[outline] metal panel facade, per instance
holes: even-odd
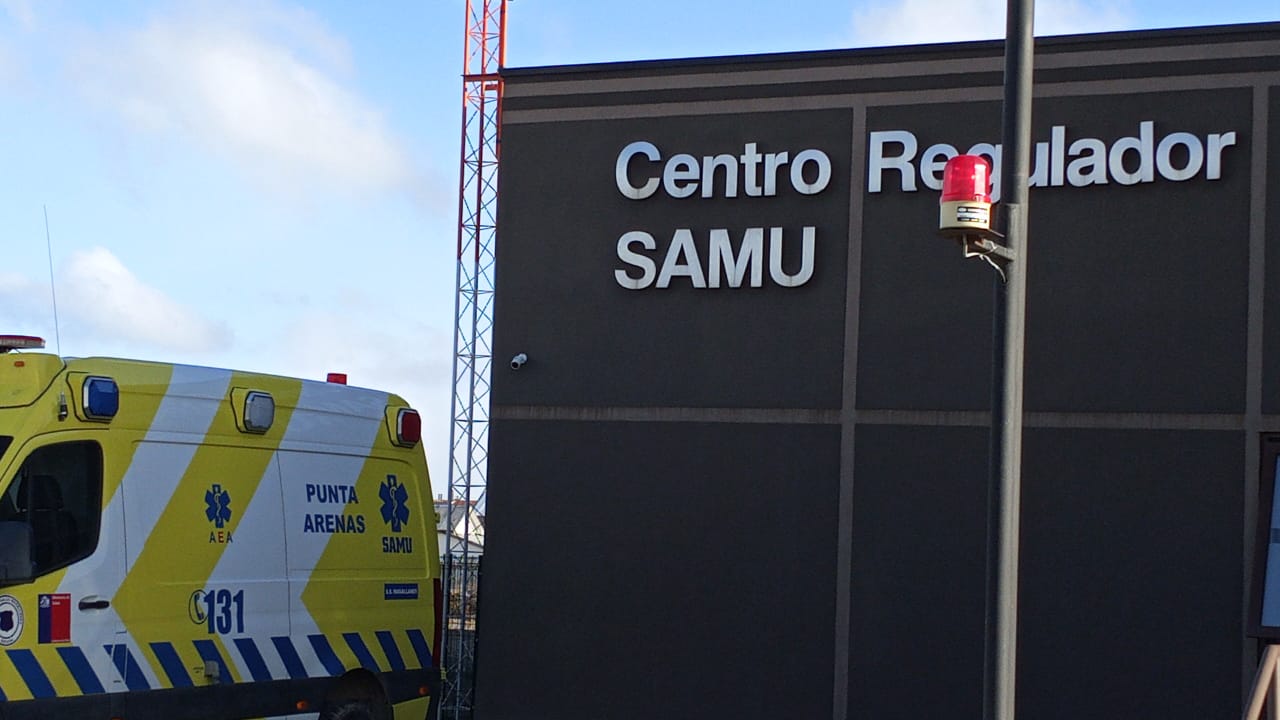
[[[942,163],[950,152],[994,152],[999,138],[1000,44],[972,44],[507,71],[500,195],[486,562],[481,588],[477,718],[874,718],[980,713],[992,270],[934,234]],[[1271,281],[1280,243],[1279,166],[1267,157],[1280,142],[1280,24],[1043,39],[1038,43],[1030,214],[1019,707],[1023,718],[1221,717],[1237,714],[1256,654],[1243,626],[1257,492],[1259,432],[1280,430],[1280,282]],[[517,352],[529,356],[521,370],[506,367]]]

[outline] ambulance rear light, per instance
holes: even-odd
[[[96,421],[110,421],[117,414],[119,407],[119,391],[117,383],[112,379],[107,377],[92,376],[85,378],[82,387],[81,405],[85,419]]]
[[[0,335],[0,354],[16,350],[41,349],[45,347],[45,341],[41,338],[33,336],[17,335]]]
[[[407,408],[400,408],[396,410],[393,441],[397,445],[403,447],[414,447],[421,439],[421,419],[419,413],[415,410]]]
[[[327,373],[326,382],[334,384],[347,385],[348,377],[346,373],[329,372],[331,373]]]

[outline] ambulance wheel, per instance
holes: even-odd
[[[382,708],[368,700],[360,699],[350,699],[336,702],[327,706],[320,714],[320,720],[383,720],[390,715]]]

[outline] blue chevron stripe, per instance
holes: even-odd
[[[58,693],[32,650],[5,650],[32,697],[39,699],[56,698]],[[106,693],[105,686],[80,646],[56,647],[59,656],[83,695]],[[130,691],[152,690],[133,651],[125,644],[102,646]],[[172,687],[194,687],[194,680],[171,642],[152,642],[150,647]],[[253,681],[260,682],[275,679],[254,638],[235,638],[234,642]],[[303,679],[310,676],[290,637],[276,635],[271,640],[290,678]],[[344,673],[346,668],[326,636],[317,633],[307,638],[327,673],[335,677]],[[377,672],[384,671],[360,633],[349,632],[341,635],[362,668]],[[406,661],[392,631],[379,630],[374,633],[392,671],[406,670]],[[192,643],[202,659],[217,664],[223,683],[232,681],[229,666],[213,640],[197,640]],[[416,658],[424,669],[433,666],[430,647],[422,630],[412,629],[405,631]],[[0,702],[7,702],[10,695],[0,686]]]
[[[118,671],[123,678],[127,689],[132,690],[151,690],[149,683],[129,648],[124,644],[117,645],[105,645],[104,649],[111,658]]]
[[[234,641],[254,681],[265,681],[273,679],[267,667],[261,654],[258,650],[255,642],[250,638],[238,638]]]
[[[387,658],[392,670],[399,671],[406,669],[402,656],[391,632],[383,630],[379,630],[375,634]]]
[[[207,662],[213,662],[218,666],[219,672],[220,683],[229,683],[233,682],[233,678],[226,663],[212,640],[205,639],[193,641],[194,646],[203,660]]]
[[[75,646],[64,646],[56,649],[83,694],[93,694],[106,692],[103,685],[81,649]]]
[[[304,679],[309,677],[303,664],[290,638],[286,636],[271,637],[273,643],[291,679]]]
[[[420,663],[421,668],[431,668],[433,664],[430,647],[421,631],[417,629],[412,629],[407,632],[411,644]]]
[[[382,671],[359,633],[352,632],[350,633],[343,633],[343,638],[351,649],[362,667],[376,673]]]
[[[7,654],[35,699],[56,697],[56,691],[31,650],[8,650]]]
[[[332,648],[324,635],[318,634],[307,636],[318,657],[331,677],[336,677],[342,675],[345,671],[345,667]]]
[[[172,644],[167,642],[155,642],[150,645],[170,681],[171,687],[193,687],[194,684],[183,662]]]

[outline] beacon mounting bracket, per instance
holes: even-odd
[[[1003,242],[1003,235],[992,228],[993,206],[991,195],[991,165],[987,159],[979,155],[958,155],[949,159],[945,166],[940,203],[938,231],[940,235],[958,240],[965,258],[981,257],[1006,279],[1003,266],[1016,260],[1016,253]]]

